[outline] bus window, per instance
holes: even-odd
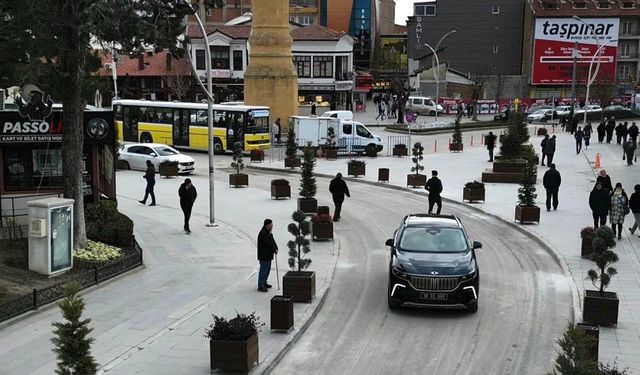
[[[148,111],[147,107],[140,107],[140,115],[139,122],[149,122],[148,115]]]
[[[123,119],[123,108],[121,105],[117,105],[115,113],[115,120],[118,121],[122,121]]]
[[[214,116],[214,127],[222,128],[226,129],[227,127],[226,116],[226,112],[222,111],[215,111]]]
[[[191,126],[201,126],[206,127],[208,126],[207,117],[207,110],[200,110],[192,109],[190,112]]]

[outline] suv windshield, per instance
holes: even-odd
[[[402,251],[417,252],[440,252],[453,253],[464,252],[468,250],[468,246],[463,231],[458,228],[424,227],[406,227],[403,232],[399,247]]]

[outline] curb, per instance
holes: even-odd
[[[545,240],[541,238],[533,232],[501,217],[485,210],[467,203],[457,201],[450,198],[442,197],[443,201],[452,204],[465,207],[493,218],[511,227],[530,238],[539,244],[543,249],[549,253],[562,269],[565,275],[571,279],[569,283],[571,288],[573,317],[573,322],[577,322],[582,315],[581,306],[579,302],[579,295],[577,283],[566,261],[562,255],[557,252],[553,246]],[[385,183],[364,180],[353,177],[342,177],[347,181],[371,185],[399,191],[409,192],[418,195],[427,196],[427,194],[400,186],[392,185]],[[287,170],[270,167],[250,166],[247,168],[258,170],[277,172],[281,172],[289,174],[300,174],[300,172],[295,170]],[[333,175],[321,174],[313,174],[318,177],[329,178],[333,178]]]

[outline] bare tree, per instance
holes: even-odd
[[[193,83],[193,79],[191,75],[180,75],[176,70],[175,75],[168,76],[162,77],[164,85],[168,88],[172,99],[182,101],[187,98],[191,90]]]

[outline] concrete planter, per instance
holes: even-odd
[[[315,242],[315,240],[326,240],[333,239],[333,222],[312,222],[311,225],[312,238]]]
[[[407,186],[416,187],[423,187],[426,185],[427,177],[426,175],[418,174],[413,173],[415,174],[408,174],[407,177]]]
[[[273,184],[275,183],[273,182],[277,180],[272,180],[271,187],[271,198],[274,199],[287,198],[291,198],[291,188],[289,184]]]
[[[470,202],[479,201],[485,201],[485,188],[468,188],[466,186],[463,190],[463,201],[465,200]]]
[[[315,296],[316,283],[315,278],[315,272],[309,271],[288,271],[283,277],[283,295],[290,296],[294,302],[299,302],[310,303]]]
[[[330,210],[329,206],[317,206],[317,212],[316,210],[317,215],[330,215]]]
[[[253,161],[260,162],[264,161],[264,151],[262,150],[251,150],[250,155],[250,161],[255,162]]]
[[[518,183],[522,181],[524,174],[522,173],[498,173],[490,169],[486,169],[482,174],[481,182],[485,182],[502,183]]]
[[[617,325],[619,305],[619,300],[615,292],[605,292],[601,295],[599,291],[586,290],[583,299],[583,321],[586,322],[601,325]]]
[[[285,168],[300,168],[301,164],[301,159],[299,158],[284,158]]]
[[[297,201],[297,209],[301,211],[306,214],[315,214],[317,211],[317,200],[314,198],[298,198]]]
[[[354,162],[347,164],[348,168],[347,174],[350,176],[358,177],[359,176],[364,176],[366,171],[365,164],[363,163],[352,163]]]
[[[502,173],[524,173],[526,169],[527,165],[525,159],[520,161],[509,162],[501,161],[494,161],[493,166],[493,172]]]
[[[452,152],[462,152],[463,150],[463,143],[449,143],[449,151]]]
[[[582,238],[581,245],[581,257],[588,257],[593,251],[592,243],[593,239],[594,238]]]
[[[229,185],[234,187],[247,186],[248,186],[248,176],[249,175],[240,173],[241,174],[230,174],[229,177]]]
[[[336,160],[338,156],[338,152],[337,149],[333,148],[328,148],[330,149],[326,149],[326,159],[329,160]]]
[[[392,155],[395,156],[401,157],[406,156],[408,155],[408,151],[407,147],[400,147],[394,146],[392,150]]]
[[[378,181],[381,182],[388,182],[389,180],[389,169],[387,168],[379,168],[378,173]]]
[[[517,205],[515,209],[515,220],[521,223],[529,223],[534,222],[539,223],[540,219],[540,207],[536,206],[525,206]]]
[[[546,128],[542,127],[537,129],[537,135],[540,136],[544,136],[548,134],[548,132]]]
[[[255,335],[243,341],[219,340],[210,339],[210,366],[212,371],[218,369],[229,371],[243,371],[247,372],[259,361],[259,351],[258,336]]]
[[[279,330],[288,331],[294,326],[293,297],[283,295],[281,296],[273,296],[270,302],[270,326],[271,330]]]

